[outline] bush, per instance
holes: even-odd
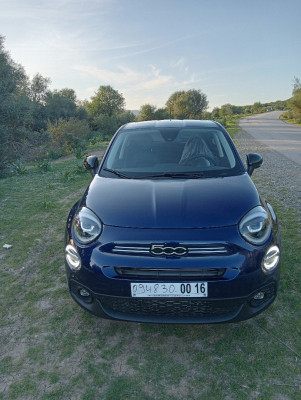
[[[53,165],[50,161],[46,159],[47,160],[44,160],[38,164],[38,168],[43,172],[48,172],[53,170]]]
[[[47,128],[51,135],[52,142],[52,146],[56,149],[61,149],[65,152],[70,152],[74,149],[78,147],[85,147],[90,131],[89,125],[87,121],[80,120],[76,118],[71,118],[68,120],[63,120],[61,119],[53,123],[49,122]]]
[[[45,152],[45,156],[51,160],[55,160],[63,156],[64,154],[64,153],[63,149],[58,149],[52,146],[48,148],[46,154]]]
[[[86,147],[78,146],[73,149],[73,154],[75,155],[76,159],[80,160],[84,159],[87,155]]]

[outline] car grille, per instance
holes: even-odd
[[[187,245],[183,244],[179,244],[178,247],[183,247],[187,249],[187,254],[184,256],[205,256],[228,255],[232,253],[229,248],[223,245],[217,244],[191,244]],[[166,254],[158,255],[152,255],[150,252],[151,244],[147,245],[136,245],[130,244],[124,243],[126,244],[115,244],[111,251],[114,253],[128,255],[145,255],[159,257],[166,257]]]
[[[179,318],[192,318],[215,317],[238,313],[241,306],[236,300],[221,300],[185,299],[146,299],[128,298],[105,296],[101,296],[99,299],[101,305],[106,313],[112,316],[115,314],[126,316],[167,317],[167,319],[172,317]]]
[[[142,279],[157,278],[195,278],[219,278],[223,276],[226,272],[226,268],[200,268],[196,269],[172,268],[141,268],[119,267],[115,267],[115,272],[120,276],[125,277]]]

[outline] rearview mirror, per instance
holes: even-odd
[[[258,168],[262,165],[263,161],[263,160],[262,156],[256,153],[250,153],[248,154],[247,155],[247,171],[250,176],[251,176],[254,170],[254,169]]]
[[[93,155],[91,156],[86,157],[83,164],[86,169],[91,172],[92,176],[94,176],[97,172],[99,164],[98,157]]]

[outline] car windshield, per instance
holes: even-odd
[[[238,175],[243,173],[242,166],[233,150],[229,140],[222,130],[217,128],[175,128],[121,129],[116,136],[100,172],[101,176],[113,176],[123,178],[167,178],[171,177],[180,178],[184,177],[193,178],[220,177]]]

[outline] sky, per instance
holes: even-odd
[[[263,103],[291,98],[294,77],[301,78],[301,0],[127,0],[0,0],[0,34],[5,36],[5,47],[14,61],[22,65],[30,79],[37,73],[52,80],[49,88],[59,90],[66,87],[74,89],[79,100],[90,100],[101,85],[110,85],[125,97],[127,110],[138,110],[146,103],[162,108],[171,94],[179,90],[197,89],[206,94],[209,102],[209,110],[227,103],[235,105],[248,105],[258,101]]]

